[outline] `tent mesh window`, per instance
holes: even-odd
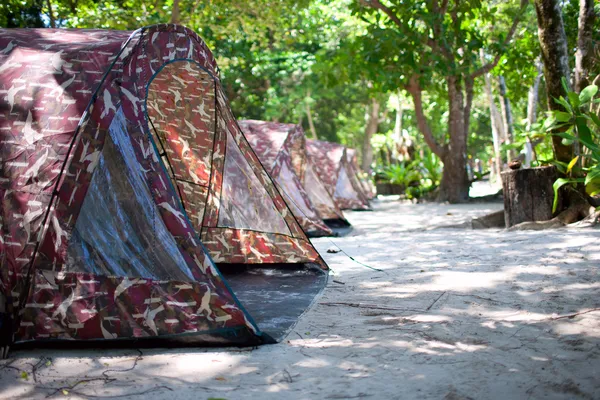
[[[336,184],[334,195],[336,197],[346,198],[358,201],[360,201],[360,199],[357,192],[353,186],[344,164],[340,169],[338,177]]]
[[[264,187],[261,185],[230,133],[228,133],[221,199],[221,206],[219,214],[219,226],[240,229],[248,229],[263,232],[279,233],[291,236],[291,233],[285,221],[275,207]]]
[[[150,191],[144,181],[143,172],[133,151],[122,112],[118,111],[112,123],[89,188],[76,223],[68,250],[67,265],[68,270],[74,272],[84,272],[108,276],[139,277],[151,279],[170,279],[186,281],[194,280],[186,265],[172,235],[168,232],[157,210]]]

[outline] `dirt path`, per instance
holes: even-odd
[[[384,270],[380,273],[353,262],[341,253],[329,254],[324,251],[333,245],[326,238],[313,241],[336,273],[315,306],[304,316],[285,342],[257,349],[209,350],[144,350],[141,358],[136,350],[100,351],[24,351],[13,354],[14,359],[0,364],[0,398],[40,398],[50,397],[75,398],[118,396],[149,399],[341,399],[360,398],[385,399],[600,399],[600,311],[589,311],[600,306],[600,229],[536,232],[478,231],[422,228],[462,222],[470,216],[480,215],[502,208],[499,204],[457,206],[400,204],[386,201],[377,205],[375,212],[351,213],[350,218],[357,228],[353,234],[333,241],[362,263]]]

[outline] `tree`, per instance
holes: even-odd
[[[42,0],[28,0],[26,1],[12,0],[0,2],[0,26],[8,28],[21,28],[28,27],[33,28],[44,27],[44,23],[42,17],[42,12],[44,5]]]
[[[370,22],[369,36],[364,39],[371,42],[369,58],[388,74],[379,74],[391,84],[405,88],[413,100],[418,127],[426,142],[433,152],[441,158],[444,164],[443,176],[438,197],[440,201],[461,202],[467,201],[470,183],[466,172],[467,142],[474,91],[475,80],[493,69],[498,63],[505,49],[513,38],[520,18],[529,1],[521,0],[515,13],[514,7],[507,7],[495,2],[484,3],[474,0],[430,0],[425,2],[401,1],[360,0],[355,11],[364,19]],[[438,90],[431,84],[442,85],[447,97],[449,118],[446,136],[442,138],[435,137],[423,108],[423,92],[427,90]],[[488,57],[483,65],[478,63],[479,51],[483,48]],[[509,17],[509,22],[497,17],[500,7]],[[389,73],[393,71],[395,80],[391,83]],[[504,25],[504,30],[496,29],[500,25]]]
[[[550,110],[565,111],[564,107],[554,100],[562,97],[566,97],[566,92],[561,82],[564,77],[568,83],[570,79],[569,56],[567,48],[567,39],[562,18],[561,5],[559,0],[535,0],[535,6],[538,23],[538,33],[540,44],[542,58],[544,65],[544,75],[546,84],[548,100],[548,106]],[[561,162],[568,163],[573,159],[574,152],[573,145],[564,145],[560,136],[552,135],[552,144],[556,160]]]
[[[485,86],[485,90],[487,101],[489,105],[491,128],[494,153],[493,162],[493,174],[497,179],[495,180],[499,181],[500,174],[503,166],[501,153],[500,152],[500,136],[502,131],[501,124],[501,117],[496,106],[493,95],[490,75],[489,72],[484,74]],[[485,64],[485,56],[482,48],[480,54],[481,62]]]
[[[578,94],[584,88],[590,84],[589,79],[589,75],[592,63],[594,22],[596,17],[593,0],[580,0],[580,6],[578,22],[578,32],[576,57],[575,66],[575,90]]]

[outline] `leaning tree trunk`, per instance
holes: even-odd
[[[589,79],[589,71],[592,66],[593,56],[593,42],[592,38],[594,27],[594,22],[596,17],[594,9],[594,0],[580,0],[580,6],[578,24],[578,31],[577,50],[575,55],[576,59],[575,74],[575,89],[577,93],[590,84]]]
[[[537,73],[534,79],[534,81],[528,92],[527,117],[527,122],[526,127],[529,132],[531,129],[532,125],[536,123],[537,117],[537,108],[539,100],[539,87],[542,74],[542,65],[540,60],[536,60]],[[524,167],[529,168],[535,156],[535,147],[528,136],[525,145],[525,158]]]
[[[499,114],[493,97],[490,74],[488,73],[484,74],[485,85],[484,87],[489,104],[492,135],[494,154],[494,166],[493,170],[497,180],[500,181],[500,173],[502,170],[502,159],[500,147],[500,141],[499,134],[500,136],[499,123]],[[483,48],[480,52],[480,57],[483,65],[485,62]]]
[[[537,118],[537,107],[539,99],[539,88],[542,72],[542,63],[538,60],[536,64],[537,73],[533,83],[528,92],[527,118],[527,130],[531,129],[531,126],[536,122]]]
[[[362,170],[366,172],[370,171],[373,158],[373,150],[371,142],[372,137],[377,131],[379,123],[379,117],[380,105],[377,99],[373,98],[372,97],[370,106],[368,106],[368,110],[367,125],[366,125],[362,151]]]
[[[499,76],[499,89],[501,101],[502,118],[504,127],[505,128],[504,135],[504,140],[506,145],[510,145],[514,140],[513,120],[511,108],[510,101],[507,95],[507,92],[505,80],[503,76]],[[514,149],[507,150],[507,161],[509,162],[515,158],[515,153]]]
[[[548,99],[548,107],[552,110],[556,110],[565,111],[563,107],[554,101],[554,98],[558,98],[566,95],[561,83],[561,79],[564,78],[569,82],[570,72],[568,62],[569,56],[567,46],[567,40],[562,17],[561,6],[562,2],[559,0],[535,0],[535,5],[538,23],[538,33],[544,67],[544,73]],[[568,163],[572,160],[574,152],[573,146],[564,145],[561,137],[552,134],[552,142],[555,158],[559,161]]]

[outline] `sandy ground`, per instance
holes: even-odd
[[[135,350],[42,350],[14,352],[13,359],[0,363],[0,398],[107,398],[182,399],[342,399],[361,398],[384,399],[547,399],[600,398],[600,311],[588,311],[600,306],[600,229],[567,229],[539,232],[478,231],[430,228],[455,223],[502,208],[500,204],[455,206],[402,204],[386,201],[377,203],[375,212],[349,213],[349,218],[357,228],[350,236],[333,241],[356,259],[384,271],[380,273],[353,262],[342,253],[330,254],[325,251],[334,245],[326,238],[313,241],[334,271],[326,290],[283,343],[252,349],[145,349],[142,356]]]

